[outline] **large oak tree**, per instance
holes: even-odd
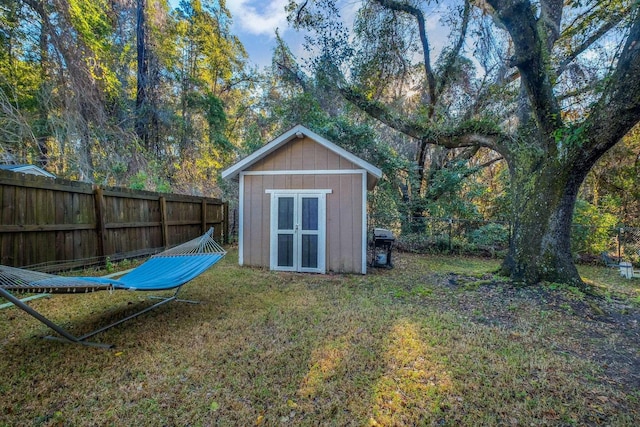
[[[501,267],[513,280],[531,284],[546,281],[582,284],[571,254],[570,239],[572,217],[578,191],[587,174],[604,154],[621,140],[640,120],[640,16],[638,3],[632,0],[484,0],[448,2],[458,10],[447,23],[453,30],[449,43],[434,62],[429,13],[438,2],[403,0],[365,0],[358,14],[362,22],[374,24],[356,26],[360,43],[351,53],[330,40],[346,40],[331,22],[338,10],[330,0],[289,3],[290,20],[297,26],[315,31],[316,65],[343,71],[335,79],[343,96],[383,124],[419,141],[418,157],[430,144],[450,148],[486,147],[500,154],[506,161],[510,174],[513,231],[509,252]],[[381,92],[390,75],[410,74],[416,68],[422,75],[418,89],[402,80],[400,97]],[[480,71],[469,94],[454,84],[465,64],[479,64]],[[417,93],[419,101],[408,108],[409,92]],[[473,54],[469,46],[475,46],[475,62],[467,59]],[[419,168],[423,159],[417,158]]]

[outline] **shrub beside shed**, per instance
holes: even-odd
[[[382,174],[379,169],[303,126],[297,125],[223,172],[222,178],[239,180],[239,265],[267,267],[273,270],[324,273],[328,271],[366,274],[367,263],[367,192],[373,189]]]

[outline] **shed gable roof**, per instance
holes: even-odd
[[[8,170],[10,171],[36,175],[43,176],[51,178],[55,178],[57,177],[53,174],[35,165],[25,164],[0,164],[0,169],[4,170]]]
[[[260,160],[264,158],[292,140],[296,138],[308,137],[329,150],[350,161],[367,172],[368,189],[372,189],[377,181],[382,175],[382,171],[378,168],[338,146],[332,142],[301,125],[297,125],[292,128],[245,158],[222,172],[222,178],[227,179],[234,178]]]

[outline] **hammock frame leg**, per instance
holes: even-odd
[[[79,337],[82,341],[121,324],[137,317],[154,309],[172,301],[181,301],[188,302],[185,300],[181,300],[176,297],[181,288],[178,288],[175,293],[171,296],[167,297],[163,297],[157,296],[150,298],[155,298],[160,299],[160,301],[152,305],[130,315],[124,318],[118,320],[110,324],[95,330]],[[50,339],[56,339],[56,337],[44,337]]]
[[[0,288],[0,295],[7,300],[53,330],[61,336],[64,341],[90,346],[105,348],[111,348],[113,345],[98,343],[83,341],[80,338],[73,335],[60,326],[37,311],[9,292],[4,289]]]
[[[38,294],[34,295],[24,298],[19,299],[24,302],[42,298],[48,298],[52,295],[48,293],[40,293]],[[9,302],[8,303],[0,304],[0,310],[12,307],[16,304]]]
[[[184,302],[196,304],[199,301],[177,299],[180,286],[173,295],[168,297],[155,296],[150,298],[160,299],[160,301],[154,304],[117,321],[78,337],[75,336],[22,301],[4,289],[0,288],[0,296],[7,299],[17,307],[21,309],[60,335],[56,336],[48,335],[41,338],[45,339],[66,342],[88,346],[104,348],[113,348],[114,344],[107,344],[88,341],[86,340],[98,334],[139,316],[172,301]]]

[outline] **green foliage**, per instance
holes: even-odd
[[[593,205],[583,200],[577,200],[574,214],[574,226],[572,232],[572,251],[577,254],[597,254],[604,251],[608,251],[612,247],[613,237],[611,232],[618,223],[618,219],[609,213],[603,212]]]
[[[604,155],[588,175],[582,188],[580,197],[590,202],[603,212],[607,212],[619,218],[619,222],[628,226],[640,227],[640,184],[637,180],[640,176],[640,128],[636,128],[626,136],[623,140]]]
[[[105,269],[107,272],[108,273],[112,273],[114,269],[114,265],[110,258],[108,256],[105,261]]]
[[[69,0],[69,11],[71,23],[88,49],[84,53],[85,59],[88,63],[88,68],[95,80],[103,81],[105,92],[111,96],[117,96],[120,82],[111,66],[113,60],[114,50],[113,43],[114,29],[108,13],[110,8],[109,2],[105,0]]]
[[[170,183],[158,176],[158,172],[153,172],[150,174],[144,171],[139,171],[129,178],[129,188],[136,190],[144,190],[168,193],[172,191],[172,187]]]
[[[586,128],[583,124],[579,126],[568,126],[559,128],[554,132],[553,136],[560,151],[564,156],[576,149],[579,149],[585,141],[586,133]]]
[[[391,94],[393,89],[407,78],[407,63],[406,58],[415,52],[415,45],[405,38],[401,36],[406,25],[411,25],[410,20],[398,14],[386,13],[377,2],[367,2],[359,9],[355,18],[353,31],[356,37],[356,47],[357,51],[352,68],[353,75],[367,99],[377,99],[382,96]]]
[[[155,191],[159,192],[170,193],[172,190],[171,184],[168,182],[164,180],[158,179],[156,182],[156,186]]]
[[[311,58],[312,67],[319,69],[327,65],[327,60],[338,66],[346,62],[353,54],[353,50],[349,41],[350,37],[349,30],[341,20],[340,9],[334,0],[317,0],[313,3],[305,2],[299,5],[294,1],[290,1],[285,10],[289,14],[287,18],[290,24],[297,29],[304,29],[310,32],[306,39],[305,49],[309,51],[320,50],[319,55]]]
[[[401,211],[398,206],[398,202],[397,192],[389,180],[384,180],[376,186],[374,191],[369,198],[369,217],[372,224],[379,227],[395,230],[399,230],[402,225],[403,219],[401,215]]]
[[[455,253],[458,247],[460,246],[454,245],[454,241],[445,235],[431,235],[424,233],[403,233],[398,239],[398,247],[404,251],[419,253]]]
[[[470,242],[475,245],[488,247],[491,246],[506,248],[508,246],[509,232],[508,227],[502,224],[494,223],[489,223],[475,230],[470,233]]]
[[[262,136],[260,132],[260,129],[256,123],[252,123],[254,124],[249,125],[245,131],[244,137],[240,149],[243,155],[248,155],[256,151],[264,145],[264,141]]]
[[[148,177],[146,173],[144,171],[140,171],[133,175],[130,179],[129,188],[133,189],[134,190],[143,190],[146,188],[147,184]]]
[[[486,237],[487,232],[474,235],[474,232],[466,233],[459,231],[434,233],[424,232],[404,232],[398,238],[397,243],[397,247],[403,251],[418,253],[437,254],[452,254],[476,256],[491,258],[504,258],[508,247],[508,239],[504,237],[502,232],[495,231],[495,236]]]
[[[439,217],[446,217],[470,219],[479,217],[478,210],[473,198],[469,193],[470,188],[467,186],[468,178],[473,172],[473,170],[466,161],[456,161],[436,166],[428,179],[426,192],[424,196],[414,201],[425,212],[430,216]]]

